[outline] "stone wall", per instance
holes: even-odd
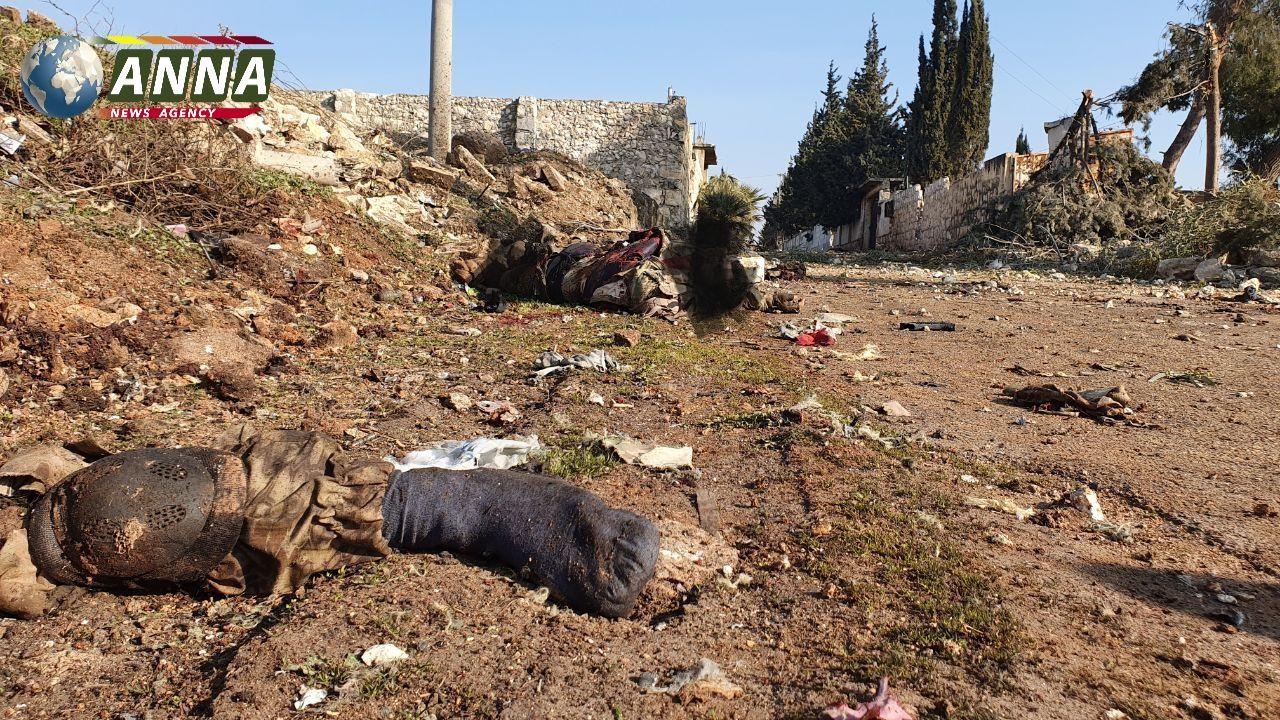
[[[651,209],[652,217],[644,220],[666,227],[680,227],[690,223],[697,195],[707,175],[696,151],[685,99],[677,96],[666,103],[640,103],[593,100],[553,100],[530,97],[512,99],[454,97],[453,133],[480,131],[497,135],[513,150],[526,151],[543,150],[559,152],[626,183],[648,200],[638,204]],[[426,137],[429,113],[429,97],[418,95],[380,95],[342,90],[307,93],[311,100],[343,117],[358,132],[384,131],[398,141],[409,142]]]
[[[929,251],[947,247],[964,238],[974,226],[986,221],[990,209],[998,200],[1011,194],[1028,182],[1033,171],[1044,164],[1045,155],[1041,154],[1023,156],[1007,153],[987,161],[981,170],[954,181],[944,178],[923,188],[917,186],[892,194],[893,216],[891,227],[878,239],[877,246],[887,250],[912,251]]]

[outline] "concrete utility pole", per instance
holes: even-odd
[[[451,87],[452,65],[452,0],[433,0],[431,43],[431,57],[429,111],[429,149],[432,157],[443,162],[451,149],[452,131],[452,102]]]
[[[1222,49],[1219,43],[1219,35],[1213,23],[1208,23],[1206,27],[1205,39],[1208,50],[1206,86],[1207,150],[1205,192],[1216,195],[1221,187],[1219,178],[1221,159],[1221,100],[1220,71],[1222,63]]]

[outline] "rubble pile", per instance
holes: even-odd
[[[445,245],[465,258],[486,258],[501,244],[547,235],[573,240],[600,240],[638,228],[637,209],[626,184],[550,152],[509,155],[499,139],[474,133],[456,138],[448,164],[436,162],[415,145],[400,146],[382,132],[360,136],[339,115],[283,91],[263,105],[263,113],[234,123],[229,130],[244,143],[252,161],[260,167],[286,172],[332,188],[337,196],[352,209],[400,233],[434,246]],[[457,279],[467,283],[476,269],[464,270]]]

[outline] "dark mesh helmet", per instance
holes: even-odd
[[[199,448],[195,449],[147,449],[111,455],[74,473],[39,499],[30,519],[29,540],[33,560],[43,575],[57,583],[90,586],[115,586],[156,581],[183,583],[201,579],[231,552],[242,528],[247,483],[241,461],[235,455]]]

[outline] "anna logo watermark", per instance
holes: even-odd
[[[84,114],[105,91],[105,104],[97,109],[97,117],[108,119],[183,119],[242,118],[260,111],[255,106],[269,97],[276,56],[270,42],[257,36],[223,35],[123,36],[117,35],[95,38],[92,45],[114,48],[114,65],[110,82],[104,87],[102,66],[89,43],[68,35],[42,41],[30,52],[22,68],[22,84],[28,99],[37,110],[52,117],[69,118]],[[227,102],[252,105],[248,107],[225,107]]]

